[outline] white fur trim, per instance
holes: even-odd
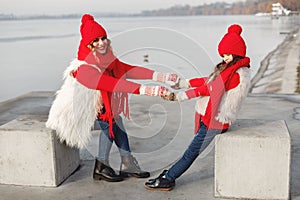
[[[240,84],[236,87],[224,93],[219,108],[219,112],[215,119],[223,124],[228,123],[231,125],[236,119],[239,109],[240,111],[241,105],[249,90],[250,80],[251,76],[250,69],[247,67],[243,67],[237,70],[238,75],[239,73],[240,80]]]
[[[61,141],[65,141],[68,146],[82,148],[86,146],[91,136],[91,129],[93,125],[102,104],[102,99],[100,93],[100,91],[96,90],[89,89],[84,86],[78,82],[71,75],[70,77],[70,72],[77,69],[80,65],[88,63],[75,59],[65,71],[64,74],[64,78],[65,80],[61,88],[56,93],[56,97],[51,107],[46,125],[49,128],[56,130],[56,134],[57,134]]]
[[[197,101],[195,107],[196,111],[203,116],[205,115],[206,110],[208,103],[210,99],[210,97],[208,96],[201,96]]]

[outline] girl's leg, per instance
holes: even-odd
[[[222,131],[223,130],[209,129],[207,132],[206,127],[202,122],[201,126],[188,148],[186,150],[181,159],[176,162],[167,172],[165,177],[170,181],[175,181],[175,179],[182,175],[191,165],[201,152],[207,147],[217,134],[221,133]]]

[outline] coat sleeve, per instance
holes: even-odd
[[[81,65],[78,69],[76,75],[76,77],[77,81],[86,87],[90,89],[98,90],[102,90],[110,92],[126,92],[130,93],[139,94],[139,92],[140,84],[128,81],[124,79],[120,79],[109,76],[99,72],[98,70],[91,67],[87,65]]]
[[[125,71],[126,77],[126,78],[133,79],[152,79],[152,78],[154,71],[143,67],[137,66],[133,66],[123,62],[119,60],[116,61],[118,62],[117,64],[119,69],[121,68]]]
[[[194,78],[189,80],[189,83],[191,87],[198,87],[204,85],[204,84],[207,79],[207,77],[204,77],[200,78]]]
[[[225,85],[222,78],[220,76],[213,81],[205,85],[202,85],[199,87],[192,89],[186,91],[186,94],[189,99],[201,96],[210,96],[213,92],[211,91],[216,91],[216,90],[221,92],[225,90],[226,91],[227,91],[234,88],[238,86],[240,82],[240,78],[238,73],[234,73],[234,74],[231,78],[229,83]]]

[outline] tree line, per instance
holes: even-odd
[[[211,4],[206,4],[197,6],[181,5],[174,6],[166,9],[153,10],[147,11],[142,11],[140,15],[149,16],[162,16],[183,15],[181,16],[188,15],[241,15],[245,14],[246,15],[250,15],[255,14],[261,12],[271,12],[272,8],[272,4],[278,2],[282,4],[286,8],[293,11],[300,11],[300,0],[245,0],[247,1],[230,4],[223,2],[219,2]]]

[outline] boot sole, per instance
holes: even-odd
[[[144,185],[146,189],[150,190],[154,190],[167,191],[171,191],[174,187],[175,186],[168,188],[153,188],[146,185]]]
[[[124,180],[123,178],[117,179],[111,179],[106,177],[102,175],[93,175],[93,179],[98,181],[99,180],[104,180],[108,182],[120,182]]]

